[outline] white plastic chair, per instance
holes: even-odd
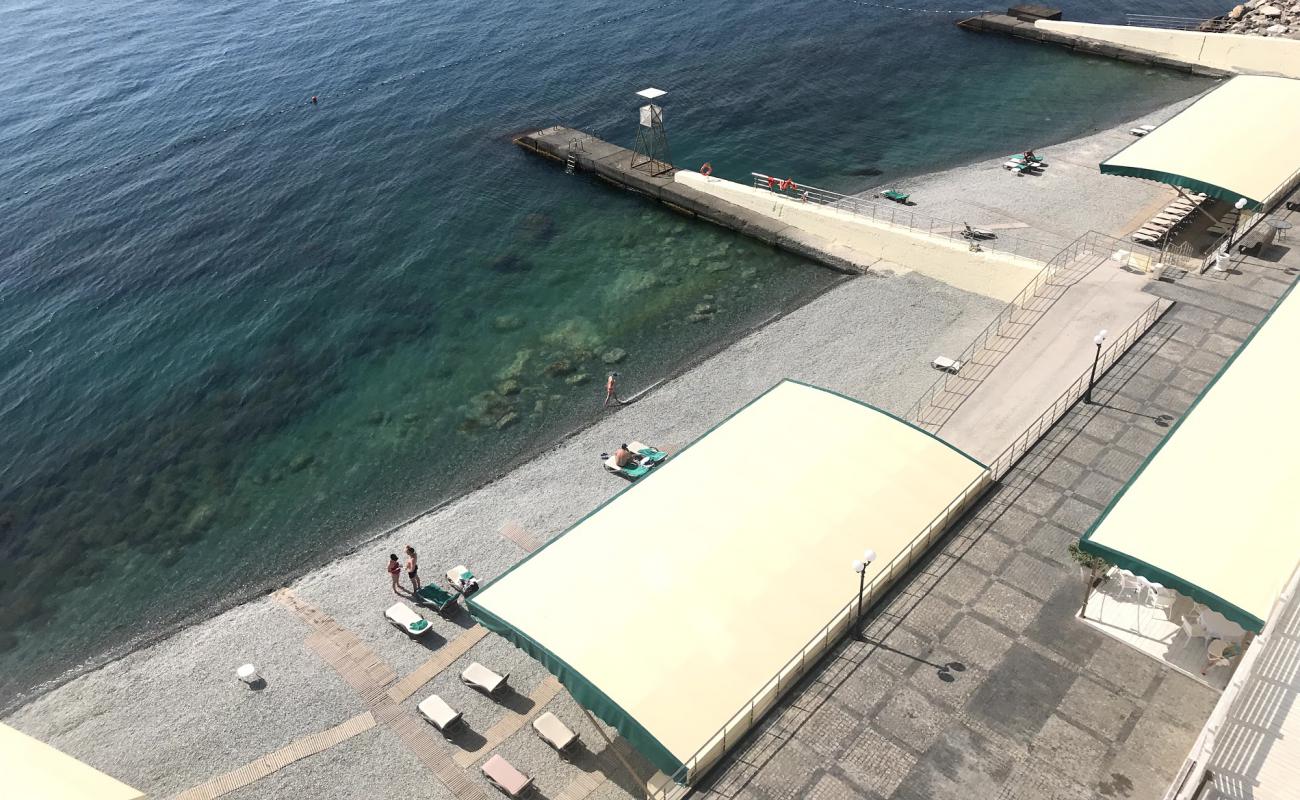
[[[1187,634],[1188,640],[1207,637],[1207,630],[1200,622],[1198,617],[1194,615],[1188,615],[1183,618],[1180,624],[1183,631]]]

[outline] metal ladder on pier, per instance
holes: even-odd
[[[571,175],[575,173],[577,165],[577,155],[582,143],[575,137],[570,139],[568,146],[568,153],[565,170],[566,174]]]

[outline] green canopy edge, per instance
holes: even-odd
[[[1245,196],[1216,185],[1185,176],[1138,167],[1113,165],[1107,161],[1098,165],[1102,174],[1108,174],[1146,179],[1177,186],[1206,194],[1233,205]],[[1248,208],[1259,211],[1262,207],[1262,201],[1246,197]]]
[[[1265,621],[1213,593],[1178,576],[1107,546],[1092,542],[1091,537],[1162,449],[1173,437],[1181,426],[1250,344],[1296,287],[1294,281],[1279,298],[1261,321],[1225,363],[1157,446],[1142,462],[1134,474],[1124,485],[1080,539],[1080,548],[1086,552],[1103,557],[1112,563],[1173,588],[1220,613],[1227,618],[1256,633],[1261,632]]]

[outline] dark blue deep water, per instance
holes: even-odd
[[[665,2],[520,0],[279,0],[0,0],[0,705],[277,580],[480,481],[513,455],[541,445],[598,413],[603,353],[621,348],[626,388],[646,385],[779,310],[800,304],[834,280],[827,272],[707,225],[695,225],[512,148],[511,134],[563,121],[630,145],[638,90],[652,84],[672,91],[664,104],[676,161],[738,179],[757,169],[844,191],[1087,132],[1201,90],[1206,82],[956,30],[953,14],[902,12],[847,0]],[[1221,12],[1216,4],[1153,0],[1142,11],[1202,15]],[[1114,21],[1124,6],[1103,0],[1074,17]],[[721,309],[710,323],[686,321],[705,294]],[[963,0],[929,0],[928,8],[963,9]]]

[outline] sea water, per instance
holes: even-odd
[[[601,413],[605,372],[620,370],[624,393],[649,385],[776,313],[802,303],[837,280],[830,272],[563,170],[511,146],[511,134],[562,122],[629,146],[634,139],[638,89],[660,86],[674,161],[744,182],[753,170],[843,191],[1083,134],[1206,88],[1208,82],[955,29],[960,0],[917,2],[913,13],[850,0],[672,2],[400,0],[321,2],[0,0],[0,705],[221,606],[288,579],[382,529],[469,488]],[[1157,0],[1145,12],[1212,15],[1217,5]],[[1087,10],[1093,20],[1115,21],[1124,7],[1108,0]]]

